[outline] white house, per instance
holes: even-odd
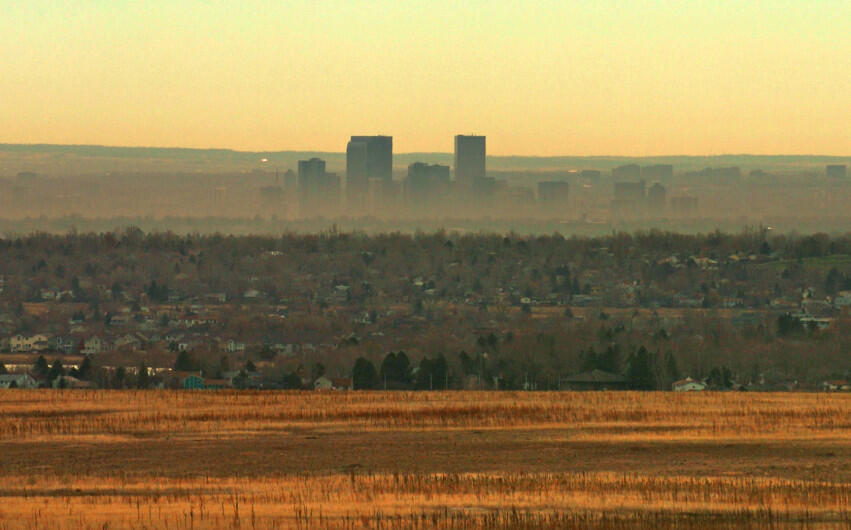
[[[41,334],[37,334],[30,336],[26,336],[19,334],[9,338],[9,346],[11,352],[19,352],[44,351],[48,349],[48,336]]]
[[[321,376],[314,381],[314,390],[352,390],[353,387],[351,378],[329,378],[325,376]]]
[[[827,391],[851,391],[851,382],[846,381],[842,380],[830,380],[822,382],[822,390]]]
[[[704,391],[706,389],[706,385],[699,381],[694,380],[689,377],[682,380],[677,381],[672,384],[672,390],[678,392],[700,391]]]
[[[37,381],[28,374],[5,374],[0,376],[0,389],[18,388],[27,389],[37,388]]]
[[[235,340],[229,340],[225,346],[225,350],[230,353],[237,353],[244,352],[246,347],[244,343],[233,341]]]
[[[142,346],[141,340],[137,337],[131,334],[127,334],[123,336],[116,339],[114,343],[114,347],[119,350],[126,350],[135,351],[139,350]]]
[[[94,336],[87,338],[84,342],[84,348],[81,353],[86,354],[96,354],[108,351],[108,345],[105,340],[98,336]]]

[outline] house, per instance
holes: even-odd
[[[325,376],[321,376],[314,381],[314,390],[353,390],[353,383],[351,378],[330,378]]]
[[[121,337],[120,337],[114,341],[114,345],[115,349],[119,350],[128,351],[135,351],[139,350],[142,346],[142,341],[137,337],[131,334],[127,334]]]
[[[562,380],[562,385],[568,389],[573,390],[624,390],[628,388],[628,382],[626,378],[620,375],[596,369],[590,371],[574,375],[566,378]]]
[[[102,338],[98,336],[93,336],[86,339],[85,338],[83,350],[81,351],[84,355],[93,354],[97,354],[102,353],[108,351],[108,345],[106,341]]]
[[[235,340],[229,340],[225,345],[225,350],[229,353],[240,353],[245,351],[246,346],[244,343],[233,341]]]
[[[222,389],[229,388],[230,384],[229,380],[223,379],[205,379],[203,382],[203,388],[207,390],[218,390]]]
[[[5,374],[0,376],[0,389],[18,388],[27,389],[37,388],[38,384],[34,378],[28,374]]]
[[[52,381],[51,386],[54,388],[83,389],[94,387],[93,383],[70,376],[66,375],[57,377]]]
[[[205,389],[205,385],[203,377],[199,374],[192,373],[182,378],[181,383],[181,388],[188,390]]]
[[[830,380],[822,382],[822,390],[831,392],[842,391],[851,391],[851,382],[846,381],[842,380]]]
[[[678,381],[677,381],[672,384],[672,390],[676,392],[702,391],[706,390],[706,385],[689,377]]]
[[[79,345],[79,341],[75,338],[71,336],[55,336],[48,340],[48,350],[68,355],[69,354],[75,353]]]
[[[48,337],[42,334],[38,334],[29,336],[19,334],[9,338],[9,347],[11,352],[19,352],[46,351],[48,348]]]

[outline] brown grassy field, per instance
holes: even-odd
[[[851,394],[658,393],[536,393],[480,392],[386,393],[87,391],[0,391],[0,528],[632,528],[810,527],[851,528]]]

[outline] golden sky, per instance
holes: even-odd
[[[0,142],[206,147],[263,150],[343,151],[349,134],[392,134],[395,152],[452,151],[452,137],[459,133],[487,134],[489,154],[555,155],[776,154],[851,155],[851,0],[774,1],[454,1],[260,1],[174,0],[124,1],[0,0]]]

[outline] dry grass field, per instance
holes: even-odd
[[[343,393],[279,392],[48,391],[0,391],[0,529],[55,528],[390,528],[763,528],[851,528],[851,394],[660,393],[355,392]]]

